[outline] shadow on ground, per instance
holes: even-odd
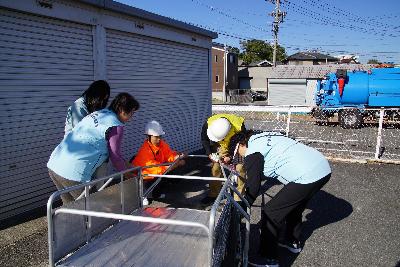
[[[351,204],[343,199],[338,198],[331,194],[321,190],[314,197],[309,203],[307,207],[310,212],[305,217],[302,235],[302,240],[307,246],[307,240],[312,234],[316,230],[327,225],[343,220],[353,212],[353,208]],[[251,224],[250,246],[249,257],[258,253],[260,229],[261,221]],[[280,248],[279,253],[280,267],[291,266],[296,259],[298,255],[291,253],[284,248]]]

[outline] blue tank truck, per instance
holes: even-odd
[[[400,117],[399,109],[390,109],[400,107],[400,68],[382,68],[380,69],[372,69],[368,71],[348,71],[343,69],[339,69],[334,73],[330,73],[322,80],[317,81],[315,95],[316,107],[313,109],[312,114],[318,124],[325,124],[329,118],[337,114],[339,123],[342,128],[360,128],[366,117],[370,117],[375,118],[379,117],[379,108],[388,108],[385,112],[385,117],[397,121]]]

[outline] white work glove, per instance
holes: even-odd
[[[213,153],[209,155],[210,160],[215,161],[213,162],[218,162],[219,160],[219,155],[217,153]]]

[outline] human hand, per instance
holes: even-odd
[[[212,153],[208,156],[209,158],[212,162],[218,162],[219,161],[219,157],[217,153]]]
[[[183,152],[179,154],[179,157],[182,158],[186,158],[188,155],[188,153],[184,152]]]
[[[231,160],[232,159],[228,156],[224,156],[223,158],[223,162],[225,163],[229,163]]]

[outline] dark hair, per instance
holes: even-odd
[[[229,155],[234,156],[234,152],[238,143],[244,145],[248,146],[248,141],[252,135],[257,134],[252,130],[244,130],[246,131],[241,131],[232,136],[229,143],[229,150],[228,148]]]
[[[84,96],[86,106],[89,112],[90,113],[104,108],[108,105],[107,104],[110,94],[110,87],[108,83],[106,81],[102,80],[97,80],[92,83],[89,87],[82,95],[83,98]]]
[[[119,93],[113,100],[109,107],[109,109],[113,111],[114,113],[118,114],[121,112],[129,113],[133,110],[134,111],[138,110],[140,106],[138,101],[132,96],[128,93],[123,92],[125,93]]]

